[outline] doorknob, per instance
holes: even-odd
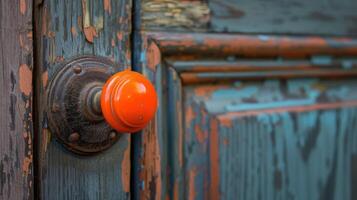
[[[89,56],[75,59],[61,66],[59,71],[52,76],[47,92],[48,98],[47,103],[48,109],[47,113],[50,131],[55,135],[58,141],[64,145],[67,149],[80,154],[93,154],[107,149],[115,143],[123,133],[132,133],[143,129],[154,116],[157,109],[157,95],[154,87],[149,80],[139,73],[134,71],[126,70],[115,73],[119,67],[110,60],[104,58]]]
[[[136,72],[125,70],[126,71],[119,72],[112,76],[104,85],[102,91],[98,91],[93,97],[94,110],[99,108],[99,99],[102,113],[106,121],[115,129],[119,132],[128,132],[130,133],[138,131],[144,128],[149,121],[153,118],[157,108],[157,97],[155,89],[148,79],[147,79],[142,75]]]

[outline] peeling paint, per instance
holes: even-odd
[[[26,12],[26,9],[27,5],[26,4],[26,0],[20,0],[20,5],[19,3],[20,9],[20,11],[23,16]]]
[[[84,28],[84,33],[87,41],[91,43],[93,43],[94,39],[94,37],[97,37],[97,35],[95,27],[91,26],[87,27]]]
[[[103,1],[104,5],[104,10],[108,12],[110,15],[111,11],[111,0],[103,0],[104,2]]]
[[[160,51],[158,47],[155,43],[151,42],[147,50],[146,58],[148,67],[154,71],[156,71],[156,68],[159,63],[160,65],[161,59],[161,55]]]
[[[48,81],[48,71],[44,71],[46,72],[43,72],[42,77],[42,84],[43,88],[46,88]]]
[[[30,168],[32,161],[32,155],[28,155],[28,156],[24,158],[22,167],[23,175],[25,176],[29,176],[27,175],[31,172],[31,168]]]
[[[21,64],[19,68],[19,77],[20,89],[25,95],[29,96],[32,90],[32,72],[28,66],[27,64]]]

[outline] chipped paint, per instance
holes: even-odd
[[[111,12],[111,0],[103,0],[104,6],[104,10],[110,14]]]
[[[20,13],[23,15],[25,15],[26,11],[26,6],[27,8],[26,1],[27,0],[20,0],[20,5],[19,3],[20,9]]]
[[[27,96],[29,96],[32,90],[32,72],[30,68],[29,68],[27,64],[21,64],[19,68],[19,78],[20,88],[21,92],[22,92]]]
[[[48,81],[48,71],[44,71],[46,72],[43,72],[42,77],[42,84],[43,88],[46,88]]]
[[[145,138],[143,140],[143,147],[144,147],[143,151],[144,153],[141,165],[146,167],[140,171],[140,176],[142,181],[144,181],[144,185],[140,194],[142,199],[153,199],[157,200],[161,199],[162,186],[161,177],[161,159],[159,143],[157,134],[155,132],[155,128],[156,120],[152,120],[147,127],[143,130],[143,134]]]
[[[91,26],[87,27],[84,28],[84,33],[87,41],[91,43],[93,43],[94,39],[94,37],[97,37],[97,33],[95,27]]]
[[[32,155],[28,155],[28,156],[24,158],[22,168],[23,174],[24,176],[28,176],[29,174],[30,172],[31,174],[31,167],[30,167],[32,163]]]
[[[146,58],[148,67],[154,71],[156,71],[156,68],[159,63],[160,65],[161,59],[161,54],[158,46],[153,42],[152,41],[149,45],[149,47],[147,49]]]

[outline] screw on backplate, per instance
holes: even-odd
[[[74,73],[78,74],[81,73],[82,69],[81,66],[77,65],[73,67],[73,69]]]
[[[109,135],[109,138],[113,140],[114,139],[116,138],[117,134],[115,131],[111,131]]]
[[[68,141],[71,142],[77,142],[78,141],[80,137],[79,133],[75,132],[73,132],[73,134],[72,132],[68,138]]]
[[[54,103],[52,107],[52,112],[58,112],[60,109],[59,105],[56,103]]]

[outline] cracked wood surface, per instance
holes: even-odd
[[[131,57],[129,36],[131,31],[131,1],[127,0],[46,0],[37,4],[35,9],[36,17],[36,65],[37,69],[36,74],[37,120],[36,128],[39,135],[38,140],[38,175],[39,187],[38,196],[42,199],[60,200],[79,199],[130,199],[130,135],[122,135],[116,144],[106,151],[94,156],[79,156],[66,151],[64,147],[58,143],[48,127],[46,115],[48,111],[46,104],[46,88],[54,74],[65,62],[82,55],[93,55],[108,58],[120,66],[117,71],[130,68]]]
[[[32,106],[33,96],[32,82],[33,62],[33,57],[32,38],[33,34],[32,25],[32,1],[26,0],[6,0],[0,2],[0,106],[0,199],[11,199],[15,200],[19,199],[32,199],[34,194],[33,188],[34,184],[33,163],[33,110]]]

